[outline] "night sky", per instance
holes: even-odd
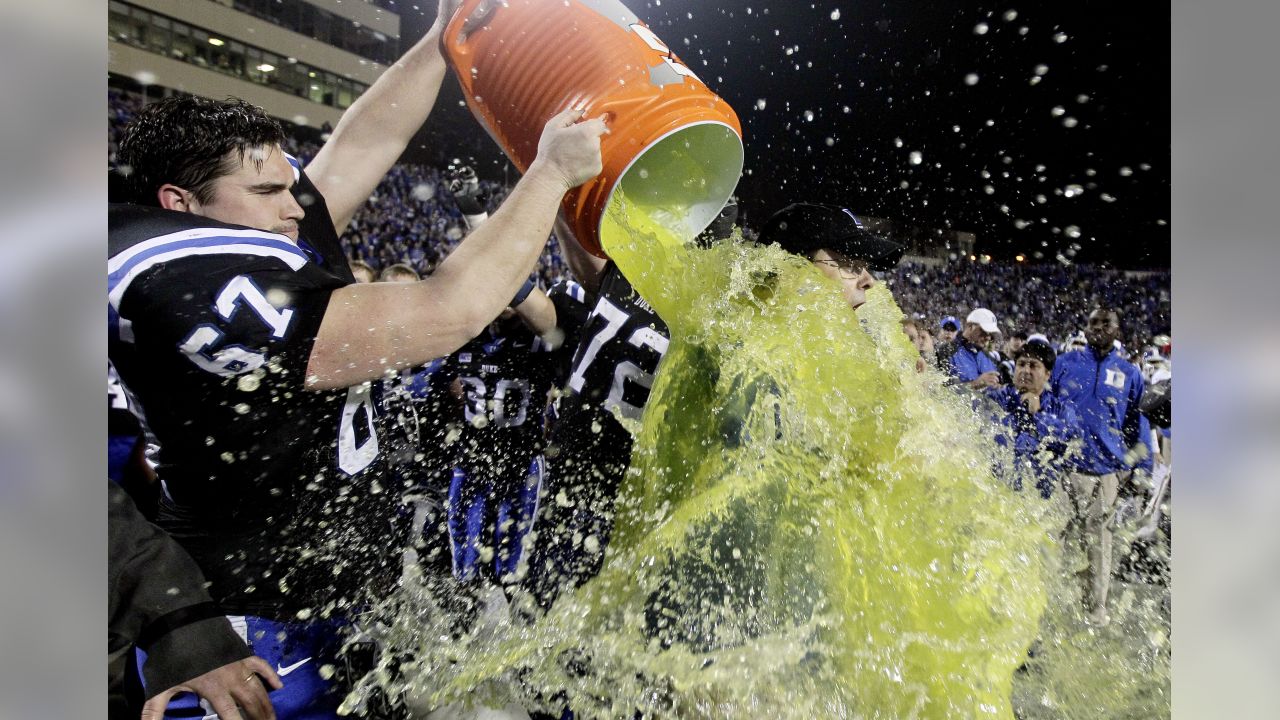
[[[786,2],[778,0],[636,0],[626,3],[714,90],[732,105],[744,124],[748,166],[739,188],[743,220],[754,226],[788,201],[833,202],[917,228],[947,228],[976,233],[978,251],[1003,260],[1022,252],[1031,260],[1115,263],[1126,268],[1169,266],[1170,133],[1169,128],[1169,16],[1166,10],[1119,3],[929,3],[911,0],[888,3]],[[498,179],[510,168],[463,107],[456,83],[449,80],[437,110],[406,159],[437,163],[455,155],[475,156],[482,174]],[[400,2],[404,41],[419,37],[434,17],[434,1]]]

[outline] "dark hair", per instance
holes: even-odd
[[[958,331],[959,329],[958,321],[948,320],[941,324],[941,329],[952,331]]]
[[[1056,354],[1051,346],[1037,339],[1026,343],[1014,355],[1015,363],[1025,356],[1040,361],[1048,371],[1052,371],[1056,360]]]
[[[1014,339],[1026,341],[1028,336],[1025,331],[1015,331],[1009,334],[1010,339]]]
[[[147,106],[121,132],[116,171],[125,176],[129,200],[138,204],[157,205],[156,191],[164,184],[172,184],[187,190],[202,204],[212,201],[214,181],[233,172],[251,149],[281,145],[285,139],[283,127],[260,108],[235,98],[219,101],[192,96],[173,96]],[[253,160],[260,167],[264,159],[260,157]]]

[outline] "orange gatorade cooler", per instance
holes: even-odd
[[[740,121],[730,106],[715,94],[643,23],[617,0],[466,0],[447,26],[441,45],[461,84],[470,109],[522,173],[533,162],[542,128],[550,118],[569,107],[583,107],[588,119],[605,114],[610,132],[602,137],[603,173],[565,196],[564,209],[578,239],[587,250],[604,258],[599,229],[606,210],[622,196],[659,219],[682,241],[689,241],[709,225],[737,186],[744,158]]]

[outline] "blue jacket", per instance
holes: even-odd
[[[997,372],[998,370],[993,360],[985,351],[960,338],[950,363],[949,373],[963,382],[970,382],[987,372]]]
[[[1140,370],[1113,350],[1099,361],[1088,348],[1064,353],[1058,357],[1050,381],[1051,391],[1061,400],[1073,406],[1082,423],[1084,444],[1076,463],[1076,470],[1083,473],[1100,475],[1133,469],[1126,457],[1134,446],[1145,443],[1141,435],[1142,416],[1137,409],[1145,386]]]
[[[1005,387],[987,389],[987,395],[1004,411],[999,420],[1005,431],[997,436],[997,443],[1002,446],[1013,446],[1016,466],[1013,472],[1013,484],[1016,489],[1022,490],[1024,477],[1032,480],[1044,499],[1050,498],[1059,477],[1073,468],[1083,430],[1080,420],[1073,407],[1046,390],[1040,394],[1041,411],[1033,415],[1029,412],[1015,387]]]

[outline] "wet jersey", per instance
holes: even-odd
[[[316,392],[304,388],[308,359],[332,292],[353,282],[322,196],[300,171],[294,193],[306,211],[298,239],[157,208],[113,204],[109,211],[108,307],[110,357],[126,387],[138,401],[160,446],[157,471],[164,487],[159,522],[193,555],[212,584],[211,594],[228,612],[281,617],[302,609],[353,601],[400,564],[392,527],[400,496],[380,454],[379,383],[367,383],[346,389]]]
[[[618,418],[638,423],[648,399],[653,377],[669,343],[669,330],[661,320],[612,262],[605,269],[596,301],[583,329],[551,430],[540,508],[535,527],[538,531],[534,554],[530,562],[529,588],[545,603],[550,602],[558,587],[588,577],[596,571],[611,529],[614,497],[630,461],[633,436]],[[583,546],[585,538],[594,538],[595,542]]]
[[[453,385],[461,395],[451,423],[460,429],[454,444],[455,466],[449,486],[448,521],[454,576],[465,581],[479,575],[496,581],[515,577],[521,556],[522,540],[536,507],[537,475],[532,469],[542,450],[544,436],[543,417],[551,389],[564,381],[577,336],[588,312],[585,291],[576,283],[562,280],[547,293],[556,308],[557,331],[540,338],[516,317],[497,323],[448,359],[437,376]],[[492,548],[491,558],[482,550]]]
[[[595,305],[583,329],[559,406],[553,437],[565,440],[584,432],[602,436],[602,443],[592,442],[605,456],[596,455],[598,460],[625,466],[630,458],[631,435],[615,417],[638,422],[648,399],[654,373],[669,344],[669,330],[644,299],[639,296],[615,265],[610,263],[605,270]],[[597,432],[592,429],[593,423],[604,426]]]
[[[539,337],[516,317],[494,325],[450,357],[439,373],[441,380],[459,382],[463,394],[460,411],[466,442],[461,449],[461,464],[465,466],[491,466],[499,475],[509,462],[508,454],[519,454],[520,473],[526,471],[532,455],[540,451],[543,432],[543,416],[550,390],[564,381],[580,329],[588,313],[585,292],[577,283],[562,280],[547,293],[556,308],[558,336],[553,340]]]

